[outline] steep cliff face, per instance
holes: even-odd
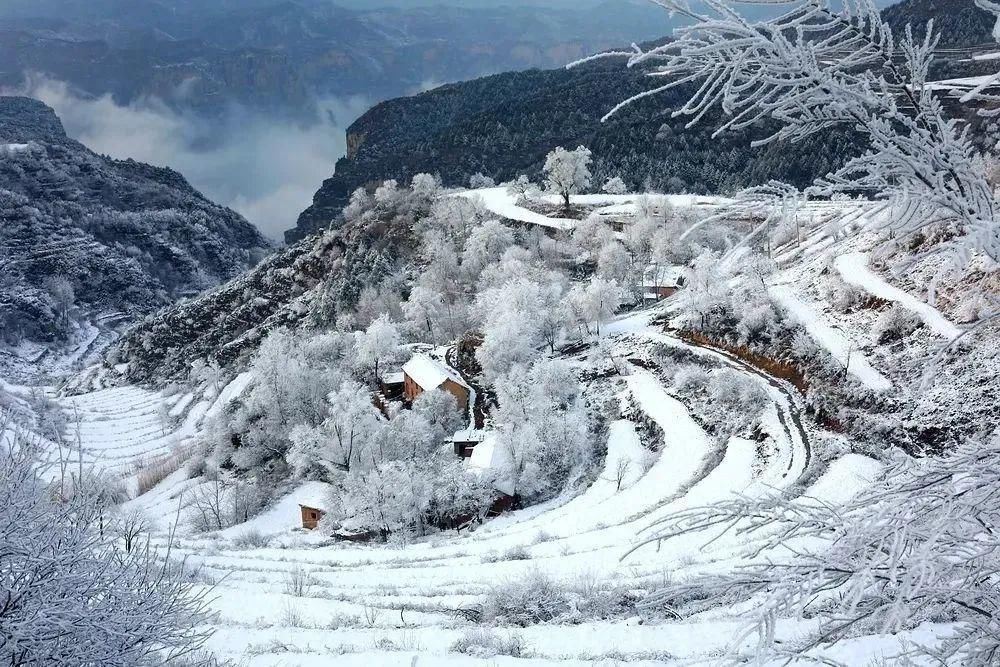
[[[247,270],[270,245],[243,217],[204,198],[178,173],[129,160],[119,161],[97,155],[67,137],[54,111],[39,101],[15,97],[0,97],[0,262],[0,348],[26,340],[57,343],[73,333],[77,322],[103,312],[118,312],[128,318],[148,313],[177,299],[214,286]]]

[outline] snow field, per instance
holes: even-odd
[[[212,588],[215,633],[208,646],[222,657],[253,666],[351,664],[512,664],[602,664],[612,659],[650,665],[713,659],[742,624],[722,609],[716,617],[645,624],[635,619],[485,629],[501,638],[517,634],[531,658],[523,660],[454,654],[451,647],[477,626],[464,616],[499,589],[542,577],[564,587],[604,586],[643,591],[690,572],[732,568],[745,561],[746,545],[729,536],[693,534],[626,553],[645,539],[651,527],[681,511],[718,502],[739,494],[752,496],[794,486],[806,464],[808,445],[790,424],[798,408],[795,399],[756,375],[772,399],[763,416],[766,445],[737,438],[720,445],[707,435],[679,400],[669,394],[654,373],[636,367],[621,383],[623,399],[634,404],[663,430],[663,446],[656,457],[644,447],[634,423],[624,418],[610,424],[604,470],[588,488],[499,518],[471,532],[441,534],[415,543],[396,546],[331,543],[321,535],[298,531],[299,504],[314,504],[328,489],[319,482],[306,482],[250,522],[213,534],[191,536],[179,518],[185,496],[205,482],[178,470],[125,508],[142,510],[154,525],[154,542],[162,549],[171,530],[180,535],[172,554],[183,558],[192,580]],[[138,462],[153,459],[197,437],[205,420],[245,389],[251,378],[242,374],[215,396],[210,390],[167,397],[130,386],[60,400],[80,416],[80,436],[86,460],[127,476]],[[834,463],[806,493],[820,498],[843,499],[870,477],[872,462],[852,455]],[[651,310],[621,318],[608,328],[620,346],[645,338],[715,356],[743,373],[751,371],[721,353],[695,348],[654,329]],[[241,548],[238,541],[258,533],[269,543],[264,548]],[[618,488],[619,460],[627,462]],[[171,418],[171,429],[161,427],[164,413]],[[794,633],[794,624],[778,631]]]

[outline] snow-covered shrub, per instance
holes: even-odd
[[[585,622],[600,619],[627,618],[635,615],[637,602],[643,598],[643,591],[637,591],[591,573],[583,573],[567,586],[573,599],[573,617],[570,621]]]
[[[39,480],[39,473],[48,471],[35,455],[35,444],[0,430],[0,533],[3,537],[0,586],[0,627],[4,628],[0,649],[0,662],[12,665],[101,665],[112,667],[161,664],[167,660],[198,651],[208,636],[204,628],[208,620],[205,597],[179,576],[179,571],[165,553],[145,548],[126,549],[117,532],[106,530],[107,502],[85,485],[78,485],[72,494],[61,494],[58,479],[53,488]],[[207,659],[192,664],[208,665]]]
[[[494,179],[481,173],[476,173],[469,178],[469,185],[470,189],[477,189],[492,188],[496,186],[496,183]]]
[[[769,401],[768,395],[760,383],[735,370],[724,368],[712,372],[707,388],[710,407],[718,417],[717,424],[723,431],[734,434],[747,430],[756,425],[761,410]]]
[[[289,595],[296,597],[307,597],[313,587],[319,583],[314,575],[300,566],[296,566],[287,572],[285,576],[284,588],[284,592]]]
[[[530,560],[531,556],[530,552],[526,546],[522,545],[516,545],[511,547],[510,547],[503,552],[502,560],[512,561],[525,560]]]
[[[270,543],[270,538],[256,529],[243,532],[233,539],[233,547],[237,549],[257,549],[266,547]]]
[[[489,658],[499,655],[521,658],[528,657],[526,644],[521,636],[516,633],[502,634],[488,628],[474,628],[465,631],[462,636],[451,645],[450,651],[480,658]]]
[[[540,570],[533,570],[521,579],[507,581],[492,587],[482,604],[483,620],[490,624],[527,627],[549,622],[567,613],[570,609],[570,597],[565,589]]]
[[[709,374],[704,368],[694,365],[687,365],[678,369],[674,377],[674,386],[677,392],[686,396],[707,390],[709,382]]]
[[[828,296],[831,306],[836,312],[845,314],[856,310],[864,301],[866,297],[866,293],[860,288],[841,280],[835,280],[832,285]]]
[[[872,327],[872,338],[879,344],[900,340],[907,337],[923,325],[922,320],[913,312],[898,304],[892,306],[878,317]]]

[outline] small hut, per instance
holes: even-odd
[[[320,521],[325,514],[325,511],[317,508],[301,504],[300,505],[302,528],[309,530],[313,530],[317,528]]]
[[[468,462],[469,469],[478,475],[487,476],[491,479],[495,493],[494,501],[487,515],[493,517],[516,507],[518,500],[513,473],[513,457],[509,449],[497,443],[495,436],[487,435],[474,448]]]
[[[386,399],[391,400],[398,400],[403,398],[405,378],[402,372],[384,374],[380,380],[380,390]]]
[[[403,367],[404,388],[403,392],[406,400],[411,403],[424,392],[440,389],[451,393],[456,399],[459,409],[464,413],[468,410],[471,392],[470,388],[456,371],[443,363],[433,359],[425,354],[416,354]]]

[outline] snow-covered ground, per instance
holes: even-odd
[[[897,303],[918,315],[925,324],[937,334],[950,340],[957,338],[963,332],[935,308],[912,295],[888,283],[868,268],[868,257],[866,253],[856,252],[838,256],[834,262],[839,273],[844,280],[863,289],[874,296]]]
[[[221,657],[251,667],[310,665],[476,665],[713,664],[746,622],[741,610],[721,608],[685,620],[597,619],[488,630],[503,638],[518,635],[524,657],[456,654],[453,646],[478,627],[469,616],[494,590],[542,578],[570,587],[612,586],[631,591],[653,590],[658,583],[696,573],[731,570],[751,561],[750,547],[731,536],[693,534],[656,544],[642,544],[651,527],[681,511],[742,495],[752,497],[783,491],[799,494],[800,502],[843,503],[871,482],[882,468],[877,461],[851,452],[838,457],[806,481],[812,433],[800,424],[801,396],[721,352],[697,348],[662,331],[653,321],[670,303],[619,317],[603,329],[624,354],[646,343],[683,347],[695,354],[710,356],[760,383],[769,399],[762,412],[763,443],[734,437],[723,443],[709,436],[690,412],[655,373],[635,366],[619,384],[621,404],[633,406],[663,432],[662,448],[651,451],[633,414],[609,424],[605,467],[591,484],[539,505],[503,515],[472,531],[444,533],[408,544],[370,545],[331,541],[319,533],[301,531],[299,505],[323,505],[329,488],[321,482],[307,482],[289,491],[249,523],[199,536],[177,521],[188,497],[205,480],[191,479],[182,467],[125,507],[143,511],[153,523],[156,544],[165,545],[169,532],[178,530],[174,555],[183,556],[192,579],[211,588],[215,633],[207,646]],[[72,417],[71,433],[86,463],[123,476],[134,487],[138,471],[185,449],[203,434],[208,419],[245,390],[252,378],[243,373],[217,392],[209,387],[168,395],[135,387],[100,389],[71,397],[52,395]],[[770,290],[816,340],[872,390],[889,391],[894,385],[860,349],[856,333],[844,331],[809,290],[806,276],[795,268],[778,273]],[[958,330],[937,310],[887,282],[869,269],[862,251],[834,258],[835,269],[846,281],[915,312],[938,335],[952,339]],[[897,650],[902,639],[931,640],[936,627],[924,625],[906,637],[864,637],[832,646],[823,656],[850,664],[867,664]],[[518,206],[502,187],[461,194],[482,197],[490,210],[507,218],[551,226],[553,220]],[[611,208],[615,215],[627,215],[635,197],[594,196],[580,203]],[[822,261],[825,235],[815,234],[797,246],[800,256]],[[775,629],[779,637],[794,636],[807,625],[785,621]],[[21,396],[26,388],[0,382],[0,388]],[[712,205],[690,197],[686,205]]]
[[[796,407],[780,390],[768,387],[773,403],[763,419],[778,451],[762,460],[757,443],[735,438],[719,446],[652,372],[636,368],[622,383],[621,401],[633,404],[663,430],[663,447],[657,455],[645,447],[636,424],[625,418],[610,424],[605,470],[588,487],[540,505],[504,515],[471,532],[447,533],[406,545],[365,545],[337,543],[299,529],[299,504],[321,504],[328,488],[314,481],[296,488],[246,524],[208,535],[191,535],[181,522],[175,555],[185,556],[192,578],[212,588],[215,633],[208,646],[220,656],[250,666],[353,664],[404,665],[580,665],[622,661],[642,665],[713,661],[744,622],[726,611],[683,621],[643,622],[638,618],[493,629],[501,637],[517,634],[528,658],[457,654],[452,647],[477,626],[460,611],[475,608],[492,590],[541,576],[565,586],[614,586],[635,590],[655,588],[657,581],[691,572],[733,568],[746,560],[745,546],[729,538],[713,540],[699,534],[637,549],[651,525],[677,512],[743,494],[750,496],[793,488],[804,468],[808,443],[781,426]],[[131,477],[138,467],[186,446],[199,434],[207,419],[246,388],[250,377],[244,373],[217,393],[209,389],[167,396],[131,386],[57,399],[75,416],[86,462]],[[188,495],[198,484],[181,468],[126,507],[141,510],[151,519],[158,543],[164,544]],[[871,480],[880,465],[853,453],[836,461],[804,492],[811,498],[840,503]],[[609,335],[626,347],[637,339],[686,346],[651,324],[655,311],[641,311],[610,324]],[[875,655],[880,638],[831,648],[835,655]],[[794,634],[800,626],[788,624],[777,629],[780,635]],[[250,536],[267,543],[260,548],[245,548]],[[305,576],[304,588],[292,583]]]
[[[519,205],[517,195],[510,194],[506,187],[494,187],[458,192],[454,196],[480,200],[487,209],[501,218],[562,231],[571,230],[577,225],[578,220],[559,217],[549,217]],[[571,202],[577,206],[594,207],[594,213],[604,216],[620,218],[626,218],[636,215],[636,201],[643,195],[633,194],[620,195],[596,194],[571,196]],[[677,194],[673,195],[652,195],[665,201],[675,208],[697,208],[710,209],[718,206],[728,200],[718,197]],[[543,195],[538,198],[539,202],[552,206],[558,206],[561,202],[560,196],[552,195]]]

